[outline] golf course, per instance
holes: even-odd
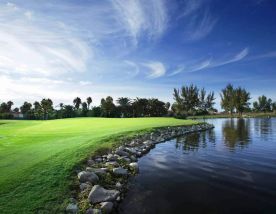
[[[76,118],[74,119],[68,119],[41,121],[21,120],[2,120],[0,123],[0,167],[1,171],[0,176],[0,213],[58,213],[63,212],[65,200],[70,197],[70,188],[72,185],[72,177],[75,168],[99,149],[111,147],[119,137],[135,134],[141,131],[149,131],[154,128],[167,126],[190,125],[198,122],[190,120],[181,120],[170,118]]]

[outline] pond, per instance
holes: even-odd
[[[145,156],[138,161],[140,170],[139,174],[130,181],[130,189],[125,198],[119,207],[119,212],[123,214],[159,213],[157,214],[179,213],[276,213],[276,118],[265,118],[260,119],[215,119],[206,121],[215,125],[215,129],[204,132],[191,134],[159,144]]]

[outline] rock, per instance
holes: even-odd
[[[111,162],[107,162],[106,161],[105,166],[109,167],[107,166],[115,166],[115,167],[120,165],[115,161],[109,161]]]
[[[69,204],[68,205],[66,209],[66,212],[72,214],[76,214],[78,212],[78,208],[77,204],[71,203]]]
[[[132,163],[131,163],[128,165],[136,171],[140,170],[139,169],[138,163],[134,162]]]
[[[86,214],[102,214],[101,210],[100,209],[96,209],[90,208],[86,211]]]
[[[99,157],[95,159],[95,162],[99,163],[102,162],[102,157]]]
[[[87,161],[87,165],[89,166],[93,166],[95,163],[95,161],[90,159]]]
[[[87,183],[81,183],[80,186],[80,190],[83,191],[90,188],[91,186],[91,184]]]
[[[142,143],[147,146],[152,147],[154,146],[153,142],[149,140],[145,141]]]
[[[102,187],[98,185],[95,185],[90,192],[88,198],[89,202],[92,204],[108,201],[114,201],[119,195],[119,191],[115,190],[107,190]]]
[[[125,152],[126,151],[132,154],[136,155],[137,152],[136,149],[132,148],[125,148]]]
[[[131,157],[130,155],[130,160],[133,162],[137,161],[137,159],[133,154]],[[138,151],[137,154],[138,156]],[[140,153],[140,152],[139,151],[139,153]]]
[[[117,156],[112,154],[108,154],[107,156],[107,160],[111,161],[115,161],[119,158]]]
[[[102,213],[108,214],[112,212],[113,207],[113,203],[111,202],[102,202],[101,204],[100,202],[101,208],[101,210],[104,212]]]
[[[86,171],[92,172],[98,175],[102,175],[106,174],[107,170],[107,168],[94,168],[88,167],[87,166]]]
[[[121,156],[128,156],[130,155],[126,152],[120,149],[118,149],[114,152],[118,155]]]
[[[116,186],[117,189],[121,189],[122,188],[122,184],[119,182],[117,182],[115,186]]]
[[[113,171],[114,174],[117,175],[127,175],[128,174],[127,170],[121,167],[117,167],[119,168],[114,168]]]
[[[93,184],[97,183],[99,181],[99,177],[93,172],[81,171],[83,172],[78,173],[78,177],[81,183],[90,182]]]
[[[142,156],[142,152],[140,151],[137,152],[137,157],[141,157]]]

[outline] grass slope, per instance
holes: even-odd
[[[184,120],[180,120],[169,118],[133,118],[123,119],[91,118],[69,119],[46,121],[1,121],[0,132],[0,213],[56,213],[61,212],[60,205],[68,195],[68,191],[71,180],[70,175],[74,167],[90,154],[99,149],[105,147],[110,147],[114,138],[119,135],[133,133],[142,130],[146,130],[157,127],[181,125],[188,125],[196,123],[195,121]]]

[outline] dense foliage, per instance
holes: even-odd
[[[39,102],[30,103],[25,101],[22,106],[12,109],[13,101],[3,102],[0,105],[0,119],[11,119],[15,118],[20,119],[55,119],[79,117],[119,117],[123,118],[138,117],[151,117],[174,116],[178,118],[185,118],[188,116],[215,114],[217,111],[214,107],[215,96],[214,92],[208,92],[208,94],[204,88],[199,88],[192,84],[188,86],[184,86],[180,89],[174,89],[173,96],[175,101],[171,106],[169,102],[164,102],[154,98],[139,98],[131,99],[127,97],[120,97],[115,102],[111,96],[107,96],[106,98],[102,98],[99,106],[92,106],[92,98],[88,97],[84,100],[78,97],[74,98],[72,105],[66,105],[62,103],[55,107],[53,105],[53,101],[50,99],[43,99]],[[257,101],[253,102],[253,107],[250,109],[250,94],[246,89],[239,87],[235,88],[230,83],[220,92],[221,104],[221,108],[227,113],[231,115],[235,113],[239,114],[240,116],[245,112],[276,112],[276,102],[275,102],[263,95],[259,97]]]
[[[192,84],[193,85],[187,86],[183,86],[180,90],[174,89],[174,94],[173,94],[175,102],[172,106],[172,110],[177,117],[184,118],[189,115],[198,115],[207,114],[211,112],[216,111],[213,107],[215,103],[214,102],[215,98],[214,96],[214,92],[210,92],[206,97],[206,91],[204,88],[200,89],[196,86]]]
[[[112,96],[105,97],[107,98],[102,98],[100,106],[91,106],[92,102],[92,98],[88,97],[84,102],[81,98],[77,97],[73,100],[73,105],[65,105],[61,103],[55,108],[54,108],[52,99],[43,99],[39,102],[37,101],[33,103],[25,102],[23,104],[20,108],[16,108],[12,110],[13,103],[10,101],[6,103],[4,101],[0,106],[0,118],[9,119],[15,118],[30,119],[59,119],[63,118],[84,117],[148,117],[156,117],[167,116],[169,111],[170,103],[166,103],[159,100],[155,98],[145,99],[147,98],[140,98],[132,99],[125,97],[121,97],[117,99],[115,104]]]

